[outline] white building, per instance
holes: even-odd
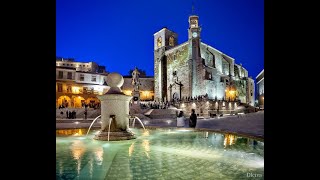
[[[99,106],[100,102],[95,95],[101,95],[108,91],[109,87],[107,85],[105,81],[107,76],[107,73],[104,66],[100,66],[93,62],[84,63],[82,62],[76,62],[72,59],[57,58],[56,61],[56,107],[62,106],[67,107],[81,107],[85,104],[88,104],[90,107]]]

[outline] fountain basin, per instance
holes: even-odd
[[[197,131],[186,128],[161,128],[142,130],[144,129],[130,129],[138,138],[125,141],[97,141],[91,139],[97,134],[97,130],[91,130],[88,136],[81,136],[78,131],[72,130],[79,135],[60,136],[59,134],[63,134],[60,129],[56,138],[56,179],[247,179],[247,173],[256,174],[255,179],[264,179],[264,142],[255,139],[243,137],[238,135],[201,131]]]

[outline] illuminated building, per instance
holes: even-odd
[[[140,100],[145,101],[153,101],[154,99],[154,80],[153,76],[147,76],[143,77],[139,77],[140,84],[142,84],[139,87],[140,96]],[[132,76],[123,76],[124,78],[124,83],[122,87],[123,92],[127,95],[132,95],[133,87],[131,83],[132,83]]]
[[[61,105],[65,107],[80,108],[85,104],[89,105],[89,108],[99,104],[100,102],[96,95],[101,95],[107,92],[111,88],[107,85],[106,80],[108,74],[106,71],[104,66],[100,66],[94,62],[77,62],[72,59],[60,58],[56,58],[56,105],[57,109]],[[154,80],[152,76],[147,76],[145,77],[140,77],[140,82],[141,84],[139,88],[140,94],[140,99],[143,101],[154,100]],[[123,92],[128,95],[132,95],[133,87],[131,83],[132,77],[130,76],[124,76],[124,83],[122,87]]]
[[[85,104],[89,105],[91,107],[98,105],[100,102],[96,96],[104,93],[108,91],[109,87],[105,84],[105,78],[107,77],[107,73],[104,66],[100,66],[93,62],[83,63],[85,62],[76,62],[72,59],[57,58],[56,61],[56,107],[63,106],[65,107],[80,108]]]
[[[188,40],[182,44],[178,44],[178,34],[165,27],[154,34],[154,84],[155,100],[162,101],[176,99],[182,99],[185,97],[193,97],[202,96],[207,94],[209,99],[224,100],[228,100],[232,101],[236,99],[244,103],[254,106],[254,86],[255,88],[254,80],[248,76],[248,71],[240,64],[235,64],[235,59],[229,56],[207,44],[201,41],[205,38],[201,36],[201,28],[199,25],[199,17],[196,15],[189,16]]]
[[[259,108],[264,109],[264,69],[257,75],[256,79],[258,92],[258,100]]]

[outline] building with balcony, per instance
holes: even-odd
[[[110,88],[106,83],[106,79],[108,74],[104,66],[101,66],[94,62],[77,62],[70,58],[56,58],[56,106],[57,108],[61,106],[66,107],[78,108],[82,108],[86,103],[90,107],[99,107],[100,101],[97,97],[97,95],[101,95],[106,93]],[[140,100],[145,101],[149,101],[154,100],[154,78],[151,76],[139,77],[140,83],[141,84],[139,88],[140,92]],[[132,76],[124,76],[124,83],[121,88],[126,95],[132,95],[133,87],[131,83],[132,81]]]
[[[80,108],[86,104],[90,107],[98,107],[100,104],[100,100],[95,96],[101,95],[108,91],[109,87],[106,82],[107,73],[104,66],[100,66],[92,61],[87,63],[83,62],[76,62],[72,59],[57,58],[56,61],[56,108],[61,106],[65,107]]]

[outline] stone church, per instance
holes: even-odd
[[[190,97],[205,96],[213,100],[221,100],[232,101],[239,100],[243,103],[254,105],[254,92],[255,88],[253,79],[248,76],[248,71],[240,64],[235,64],[235,59],[229,56],[209,45],[202,42],[201,31],[199,24],[199,17],[196,15],[189,16],[188,41],[178,45],[178,34],[166,28],[163,28],[154,34],[154,96],[156,101],[169,101],[175,99],[182,99]]]

